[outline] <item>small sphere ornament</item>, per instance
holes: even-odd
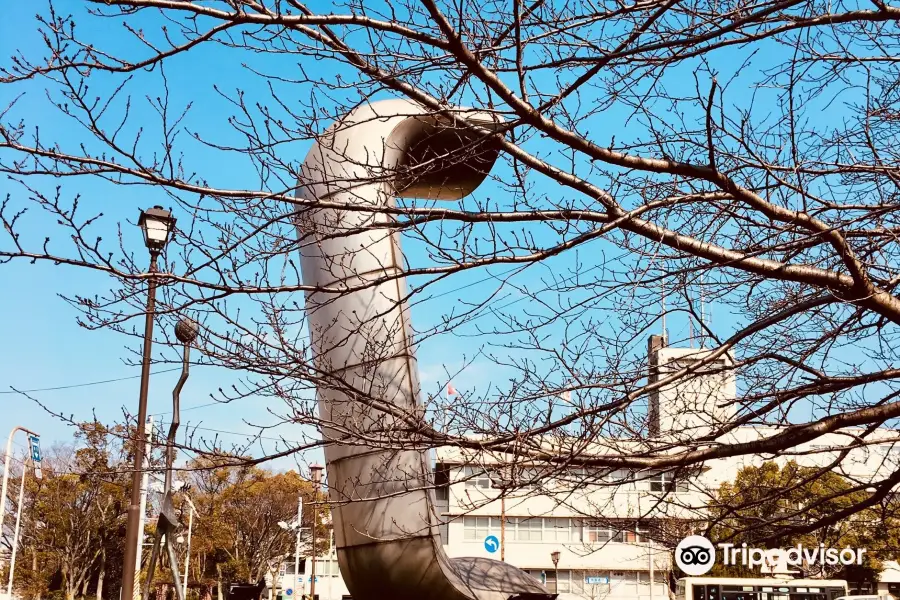
[[[187,318],[182,318],[177,322],[175,329],[175,336],[181,343],[186,344],[192,343],[197,338],[199,331],[199,325],[194,321]]]

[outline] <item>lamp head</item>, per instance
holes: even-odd
[[[560,558],[560,552],[558,551],[553,551],[551,554],[551,559],[555,567],[557,566]]]
[[[153,255],[160,253],[166,245],[174,228],[176,220],[169,211],[160,206],[156,206],[141,212],[138,223],[143,232],[145,244]]]
[[[321,481],[321,477],[324,467],[317,463],[315,463],[310,466],[311,479],[315,484],[319,484]]]
[[[175,335],[179,342],[183,344],[190,344],[197,338],[199,331],[199,325],[194,321],[187,318],[182,318],[177,322],[175,329]]]

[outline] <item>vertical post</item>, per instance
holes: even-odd
[[[327,574],[328,588],[328,600],[332,600],[333,596],[333,582],[334,578],[333,569],[333,564],[335,550],[334,547],[334,532],[332,528],[329,534],[328,570]]]
[[[138,575],[141,570],[142,562],[143,542],[145,529],[147,496],[149,492],[149,457],[151,456],[152,448],[151,442],[153,433],[153,417],[152,415],[146,420],[149,427],[146,436],[147,442],[145,446],[144,467],[144,471],[142,479],[140,503],[139,504],[139,523],[138,525],[139,537],[138,545],[136,551],[135,570]]]
[[[2,481],[2,487],[0,487],[0,532],[2,532],[2,527],[4,522],[9,473],[10,475],[12,452],[12,446],[15,434],[20,431],[36,436],[38,434],[21,426],[17,426],[13,428],[8,437],[4,465],[4,473]],[[0,566],[2,566],[2,561],[0,561]]]
[[[310,594],[311,600],[316,600],[316,562],[317,554],[316,550],[317,536],[316,532],[317,518],[317,508],[314,504],[313,512],[312,535],[312,549],[311,572],[311,579]]]
[[[186,599],[187,595],[189,561],[190,557],[191,543],[192,529],[194,510],[192,503],[189,506],[190,510],[189,517],[189,525],[186,543],[186,551],[184,569],[183,595]]]
[[[654,554],[652,540],[648,535],[649,570],[649,581],[650,587],[649,596],[649,600],[654,600],[654,574],[655,576],[654,567]]]
[[[302,583],[302,578],[299,572],[301,542],[302,524],[302,496],[298,491],[298,502],[297,525],[297,529],[295,545],[295,558],[294,565],[295,569],[292,586],[296,589],[298,582]]]
[[[135,596],[136,565],[137,549],[141,541],[142,533],[139,529],[144,446],[141,442],[145,436],[145,423],[147,419],[147,401],[149,386],[153,324],[155,308],[156,279],[152,275],[156,274],[158,252],[151,252],[150,277],[148,283],[148,296],[146,313],[144,338],[136,440],[134,452],[134,467],[130,503],[127,510],[126,535],[123,562],[122,589],[122,600],[132,600]]]
[[[560,551],[553,551],[551,554],[551,559],[553,564],[554,570],[554,588],[553,593],[558,593],[558,564],[560,557]]]
[[[23,463],[23,467],[18,502],[18,507],[13,538],[9,571],[7,590],[7,599],[12,600],[12,591],[14,574],[18,544],[21,517],[24,510],[24,485],[27,472],[27,459]]]
[[[317,550],[316,546],[317,538],[317,532],[316,530],[318,518],[318,499],[323,466],[316,464],[310,466],[311,474],[314,486],[314,500],[312,530],[312,553],[311,576],[311,585],[310,590],[311,600],[316,600],[316,568]]]
[[[505,522],[506,518],[505,509],[505,489],[501,493],[501,520],[500,527],[501,531],[500,546],[500,560],[505,562]]]

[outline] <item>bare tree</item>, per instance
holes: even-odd
[[[348,1],[318,12],[296,0],[84,0],[68,16],[52,3],[37,17],[44,52],[23,51],[4,61],[0,76],[10,102],[0,114],[0,169],[12,183],[2,207],[1,262],[33,261],[107,274],[112,290],[68,297],[88,328],[111,328],[133,336],[144,284],[152,276],[161,288],[161,322],[189,311],[203,324],[202,360],[241,372],[245,385],[223,392],[220,401],[267,396],[279,422],[324,426],[312,402],[314,389],[341,389],[359,402],[386,409],[369,389],[312,363],[301,293],[351,294],[353,286],[324,289],[303,281],[295,256],[313,237],[298,237],[294,226],[324,207],[360,214],[358,230],[378,222],[404,241],[409,304],[419,347],[453,342],[471,349],[422,392],[426,411],[401,412],[377,440],[349,429],[341,442],[424,448],[451,446],[529,469],[523,484],[556,478],[573,490],[589,485],[620,486],[613,473],[687,472],[709,460],[757,453],[778,454],[831,432],[891,425],[900,414],[898,395],[898,107],[898,8],[879,0],[863,3],[780,0],[596,2],[592,0]],[[425,199],[375,207],[304,200],[299,164],[309,141],[352,108],[386,96],[412,99],[469,140],[462,154],[449,152],[380,176],[409,187],[429,169],[450,169],[488,146],[502,153],[487,186],[454,206]],[[738,393],[712,427],[651,436],[647,400],[669,387],[707,377],[711,369],[738,379]],[[121,198],[143,186],[175,207],[180,228],[159,273],[148,274],[122,228]],[[646,339],[666,322],[670,345],[703,345],[703,358],[649,378]],[[440,387],[466,365],[488,364],[496,377],[465,388],[447,404]],[[900,480],[900,468],[889,464],[877,481],[860,482],[851,492],[876,487],[846,511],[875,506]],[[455,107],[466,105],[495,116],[499,129],[484,130]],[[748,442],[728,436],[744,424],[779,428]],[[312,438],[280,448],[282,456],[322,443]],[[847,436],[847,449],[872,443],[866,436]],[[378,324],[360,322],[357,336]]]

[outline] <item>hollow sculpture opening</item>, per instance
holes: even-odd
[[[495,600],[556,598],[528,574],[505,563],[482,558],[448,558],[439,540],[427,459],[423,450],[392,448],[391,436],[398,437],[406,415],[420,415],[419,382],[404,296],[402,257],[397,236],[389,226],[392,216],[373,209],[393,206],[395,197],[458,199],[472,192],[483,181],[500,152],[495,141],[430,114],[422,107],[408,100],[387,100],[360,106],[332,126],[311,149],[304,162],[298,184],[300,196],[309,200],[355,206],[361,210],[320,207],[298,216],[303,282],[320,290],[307,294],[307,309],[312,346],[318,371],[341,374],[341,385],[321,385],[317,392],[319,413],[324,423],[325,451],[338,562],[347,587],[355,600]],[[464,118],[490,127],[495,119],[469,111]],[[379,280],[379,284],[341,295],[331,292]],[[339,443],[349,437],[354,444]]]

